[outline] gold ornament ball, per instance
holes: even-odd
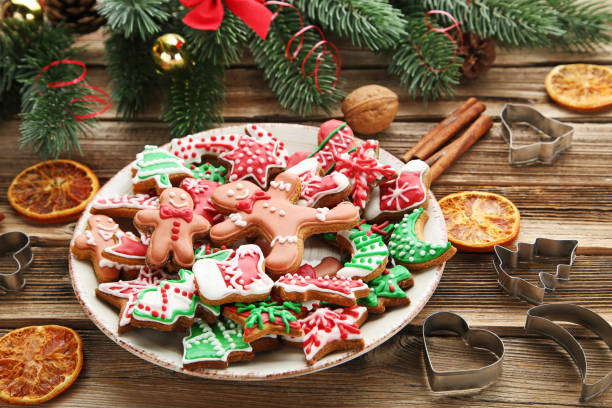
[[[152,56],[158,72],[167,74],[181,71],[191,64],[191,61],[185,49],[186,41],[182,36],[171,33],[169,34],[165,34],[157,38],[154,43],[152,49]]]
[[[40,3],[36,0],[5,0],[2,4],[0,10],[0,19],[8,22],[12,20],[20,22],[28,23],[34,26],[41,26],[43,21],[43,11]]]

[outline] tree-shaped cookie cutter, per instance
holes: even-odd
[[[535,109],[527,105],[513,104],[506,104],[501,112],[502,132],[502,137],[509,146],[509,162],[513,165],[522,165],[536,162],[551,163],[562,152],[568,148],[571,144],[574,132],[574,127],[554,119],[545,116]],[[512,123],[527,123],[531,125],[540,132],[540,141],[535,143],[521,146],[515,146],[513,139]]]
[[[11,254],[18,268],[15,271],[7,273],[0,273],[0,291],[5,292],[14,292],[22,290],[25,286],[26,282],[23,276],[23,271],[31,264],[33,257],[31,250],[29,237],[24,232],[14,231],[0,234],[0,256]]]
[[[553,292],[559,284],[569,281],[570,270],[575,259],[575,255],[578,244],[578,240],[556,240],[544,238],[537,238],[533,244],[518,242],[516,252],[496,244],[494,249],[495,255],[493,263],[498,276],[498,282],[501,287],[512,296],[523,299],[532,304],[538,305],[542,303],[546,292]],[[544,272],[539,272],[539,279],[542,286],[533,284],[521,278],[510,275],[506,269],[516,269],[521,262],[537,263],[540,258],[563,259],[567,262],[558,264],[556,274],[552,274]]]

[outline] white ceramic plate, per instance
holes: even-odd
[[[306,363],[302,350],[287,346],[279,350],[258,354],[249,362],[234,364],[225,369],[214,369],[191,371],[182,368],[182,334],[157,331],[149,329],[134,329],[120,336],[117,332],[118,320],[118,311],[95,296],[97,281],[90,262],[77,260],[70,254],[70,273],[76,295],[85,311],[96,325],[111,339],[130,352],[157,365],[188,374],[208,378],[239,380],[258,380],[296,376],[314,372],[343,363],[371,350],[390,338],[410,322],[422,309],[435,290],[442,276],[444,265],[413,273],[415,285],[407,291],[412,303],[408,306],[392,308],[382,315],[371,315],[361,329],[365,340],[365,348],[360,351],[338,352],[330,354],[311,366]],[[317,128],[290,124],[261,124],[284,142],[290,151],[312,151],[317,145]],[[443,216],[435,198],[431,195],[427,210],[430,216],[424,231],[425,238],[435,243],[447,242],[446,228]],[[131,192],[131,172],[129,164],[121,170],[100,189],[97,197],[107,197]],[[338,251],[309,239],[304,252],[304,261],[315,261],[329,255],[338,257]],[[380,154],[381,161],[399,169],[403,162],[381,149]],[[84,231],[89,214],[88,209],[77,223],[74,234],[76,236]],[[243,132],[241,125],[208,131],[215,134]]]

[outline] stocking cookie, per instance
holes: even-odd
[[[92,215],[88,220],[87,228],[85,232],[76,237],[71,246],[71,251],[77,259],[87,259],[92,262],[96,276],[99,282],[109,282],[117,280],[122,274],[125,278],[129,279],[136,276],[140,267],[138,263],[131,265],[118,263],[109,259],[105,256],[105,249],[115,247],[119,242],[119,238],[125,234],[119,227],[110,217],[103,215]]]
[[[123,217],[132,219],[136,212],[143,209],[154,209],[158,207],[159,201],[158,197],[147,195],[149,194],[128,194],[126,195],[117,195],[107,198],[98,198],[92,202],[91,211],[92,214],[103,214],[110,217],[119,218]]]
[[[348,152],[355,147],[355,137],[350,127],[344,122],[337,120],[330,120],[323,123],[320,128],[318,134],[318,141],[319,145],[315,151],[307,157],[314,157],[321,163],[323,172],[327,173],[336,164],[336,157]]]
[[[341,306],[351,307],[357,304],[356,300],[369,295],[369,287],[363,281],[333,277],[306,277],[295,274],[287,274],[278,279],[274,284],[274,293],[282,299],[297,302],[303,302],[312,300],[325,301]]]
[[[427,269],[432,266],[444,263],[456,253],[456,249],[450,244],[450,242],[435,244],[425,240],[423,234],[424,226],[428,218],[427,212],[422,208],[417,208],[410,213],[405,215],[399,224],[397,224],[388,243],[390,254],[397,262],[404,266],[413,270]]]
[[[265,260],[266,272],[274,278],[296,271],[301,264],[303,249],[303,242],[309,235],[326,232],[335,232],[350,228],[358,222],[359,216],[357,208],[348,202],[344,202],[331,209],[323,208],[312,208],[295,205],[300,193],[300,182],[298,176],[285,171],[270,183],[270,188],[266,193],[254,184],[246,181],[230,183],[217,188],[212,197],[213,206],[223,213],[229,213],[228,219],[212,227],[210,237],[213,243],[229,245],[244,237],[262,236],[270,243],[271,249]]]
[[[147,145],[143,152],[137,154],[136,160],[132,166],[132,175],[133,189],[135,193],[146,193],[154,188],[159,195],[164,189],[170,188],[174,185],[178,184],[183,178],[192,176],[191,170],[187,168],[182,160],[176,157],[165,150],[152,145]]]
[[[210,200],[213,192],[220,184],[216,182],[202,179],[186,178],[182,180],[180,187],[189,193],[194,203],[194,213],[201,215],[212,225],[221,221],[224,219],[223,215],[219,214],[212,204]]]
[[[418,160],[411,160],[403,166],[397,178],[382,184],[376,187],[371,195],[363,214],[364,218],[370,222],[378,223],[387,220],[399,220],[407,212],[418,207],[426,208],[428,201],[428,192],[431,181],[429,167],[424,161]]]
[[[338,245],[348,250],[351,255],[351,259],[345,263],[343,268],[336,273],[337,277],[352,279],[360,279],[367,282],[380,275],[384,270],[387,264],[389,255],[389,251],[384,242],[383,237],[390,233],[393,227],[387,222],[380,225],[362,223],[348,230],[339,232],[336,236],[326,235],[326,238],[331,240]]]
[[[287,172],[298,175],[300,179],[302,188],[298,205],[303,205],[311,207],[331,207],[343,201],[349,194],[351,185],[349,179],[344,175],[338,172],[334,171],[325,176],[321,176],[321,164],[314,158],[309,158],[288,169]]]
[[[218,248],[214,248],[209,244],[205,244],[207,245],[194,249],[194,257],[196,262],[202,259],[210,259],[218,261],[227,261],[235,255],[235,251],[233,249],[229,249],[225,247]]]
[[[244,333],[243,340],[249,343],[270,334],[284,334],[292,336],[301,336],[302,333],[298,319],[304,311],[299,303],[284,301],[278,301],[268,298],[267,300],[253,303],[238,303],[234,305],[224,307],[223,311],[223,315],[235,321],[244,327]]]
[[[242,245],[236,251],[235,255],[231,260],[223,261],[217,261],[210,259],[200,260],[194,264],[193,269],[198,287],[200,297],[206,304],[217,305],[234,302],[250,303],[267,299],[274,283],[266,274],[264,268],[264,256],[259,247],[255,245]]]
[[[156,288],[161,280],[167,278],[166,274],[159,270],[150,270],[145,266],[141,266],[137,278],[132,280],[103,283],[99,284],[96,290],[96,296],[108,303],[120,309],[118,328],[118,333],[123,333],[129,329],[132,316],[132,311],[138,299],[138,297],[143,290],[151,288]]]
[[[385,313],[386,307],[395,306],[406,305],[410,304],[410,300],[404,289],[408,289],[414,285],[414,281],[408,269],[400,265],[391,268],[385,269],[383,273],[368,283],[370,290],[369,296],[358,299],[358,304],[367,307],[369,312],[374,313]]]
[[[194,317],[199,316],[210,322],[214,322],[220,314],[220,306],[205,305],[199,298],[193,272],[186,269],[180,269],[178,280],[161,280],[156,287],[143,289],[138,295],[136,302],[133,308],[130,322],[131,326],[157,329],[162,331],[183,330],[191,326]]]
[[[353,151],[336,156],[336,163],[335,170],[345,175],[352,182],[352,189],[350,194],[352,202],[361,209],[365,208],[370,194],[373,188],[377,185],[393,179],[397,176],[396,171],[388,165],[381,164],[378,159],[379,149],[378,142],[374,140],[366,140],[363,144],[359,146]]]
[[[159,208],[154,210],[141,210],[134,216],[134,225],[141,230],[152,232],[150,241],[146,256],[147,265],[152,268],[160,268],[170,261],[175,265],[187,268],[192,266],[194,262],[193,240],[199,237],[204,237],[210,228],[210,223],[202,216],[193,212],[193,200],[184,190],[177,188],[170,188],[163,191],[160,197]]]

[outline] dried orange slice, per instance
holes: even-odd
[[[448,239],[457,249],[468,252],[491,252],[495,245],[505,245],[513,241],[518,234],[520,226],[520,213],[514,204],[506,198],[500,195],[492,193],[475,191],[467,191],[448,195],[438,201],[445,218],[448,232]]]
[[[593,111],[607,108],[612,106],[612,69],[606,66],[587,64],[573,64],[569,65],[560,65],[553,68],[547,76],[545,81],[546,89],[550,97],[558,103],[570,109],[581,111]]]
[[[25,169],[14,179],[9,188],[8,193],[9,202],[18,213],[31,220],[43,223],[52,223],[69,221],[77,218],[97,192],[99,188],[99,182],[92,170],[81,164],[71,160],[56,160],[42,162]]]
[[[51,399],[70,387],[80,373],[83,361],[82,340],[78,333],[69,328],[56,325],[30,326],[10,331],[0,339],[0,400],[18,404],[37,404]]]

